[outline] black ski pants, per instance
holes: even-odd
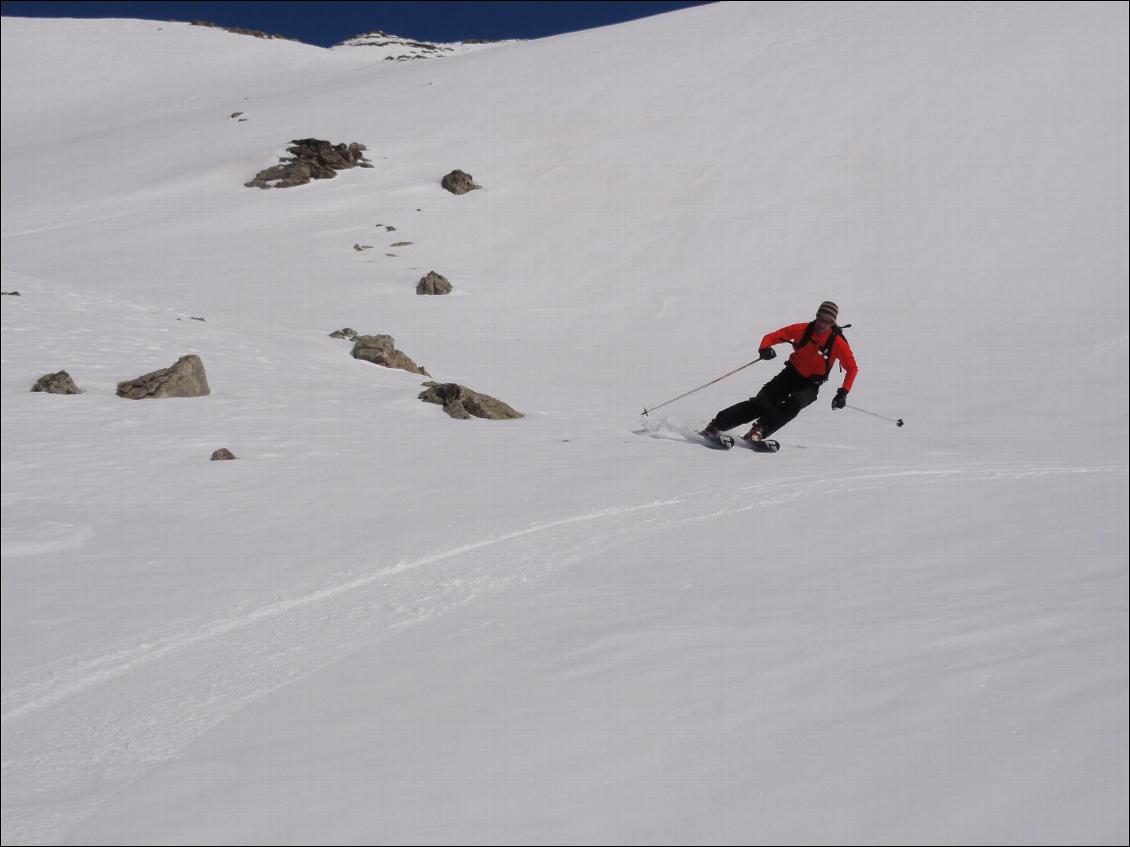
[[[719,412],[712,423],[723,431],[757,420],[764,436],[773,434],[795,418],[801,410],[817,399],[820,383],[800,375],[789,364],[780,373],[763,386],[756,396]]]

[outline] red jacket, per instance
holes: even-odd
[[[797,348],[809,324],[799,323],[782,328],[765,336],[762,340],[759,349],[789,342],[795,349],[788,361],[799,374],[805,377],[824,376],[831,373],[832,366],[838,361],[846,373],[841,387],[850,390],[858,372],[858,367],[850,347],[845,338],[841,335],[836,338],[827,361],[822,354],[822,350],[832,330],[821,332],[815,328],[809,341],[803,347]]]

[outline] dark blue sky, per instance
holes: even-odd
[[[534,38],[611,24],[690,6],[703,5],[699,2],[466,2],[374,2],[334,0],[315,2],[255,2],[2,2],[3,15],[31,17],[104,17],[191,21],[204,20],[223,25],[244,27],[289,37],[312,44],[330,46],[358,33],[380,30],[421,40],[452,41],[470,38]]]

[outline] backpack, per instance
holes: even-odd
[[[812,378],[821,384],[827,380],[832,370],[831,353],[837,338],[843,337],[843,329],[850,328],[851,324],[841,326],[834,324],[829,336],[820,351],[825,361],[826,369],[824,376]],[[794,349],[799,350],[809,343],[814,333],[815,321],[808,323],[800,340]]]

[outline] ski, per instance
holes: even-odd
[[[728,450],[736,446],[744,447],[755,452],[768,453],[775,453],[779,451],[781,445],[776,440],[768,439],[761,441],[749,441],[742,438],[736,438],[723,432],[717,435],[708,435],[700,433],[705,445],[713,449]]]
[[[765,439],[761,441],[749,441],[738,438],[735,443],[752,450],[756,452],[765,453],[775,453],[779,451],[780,445],[778,441],[771,439]]]
[[[713,449],[728,450],[734,446],[734,438],[728,434],[722,433],[715,435],[708,435],[703,433],[699,433],[707,446]]]

